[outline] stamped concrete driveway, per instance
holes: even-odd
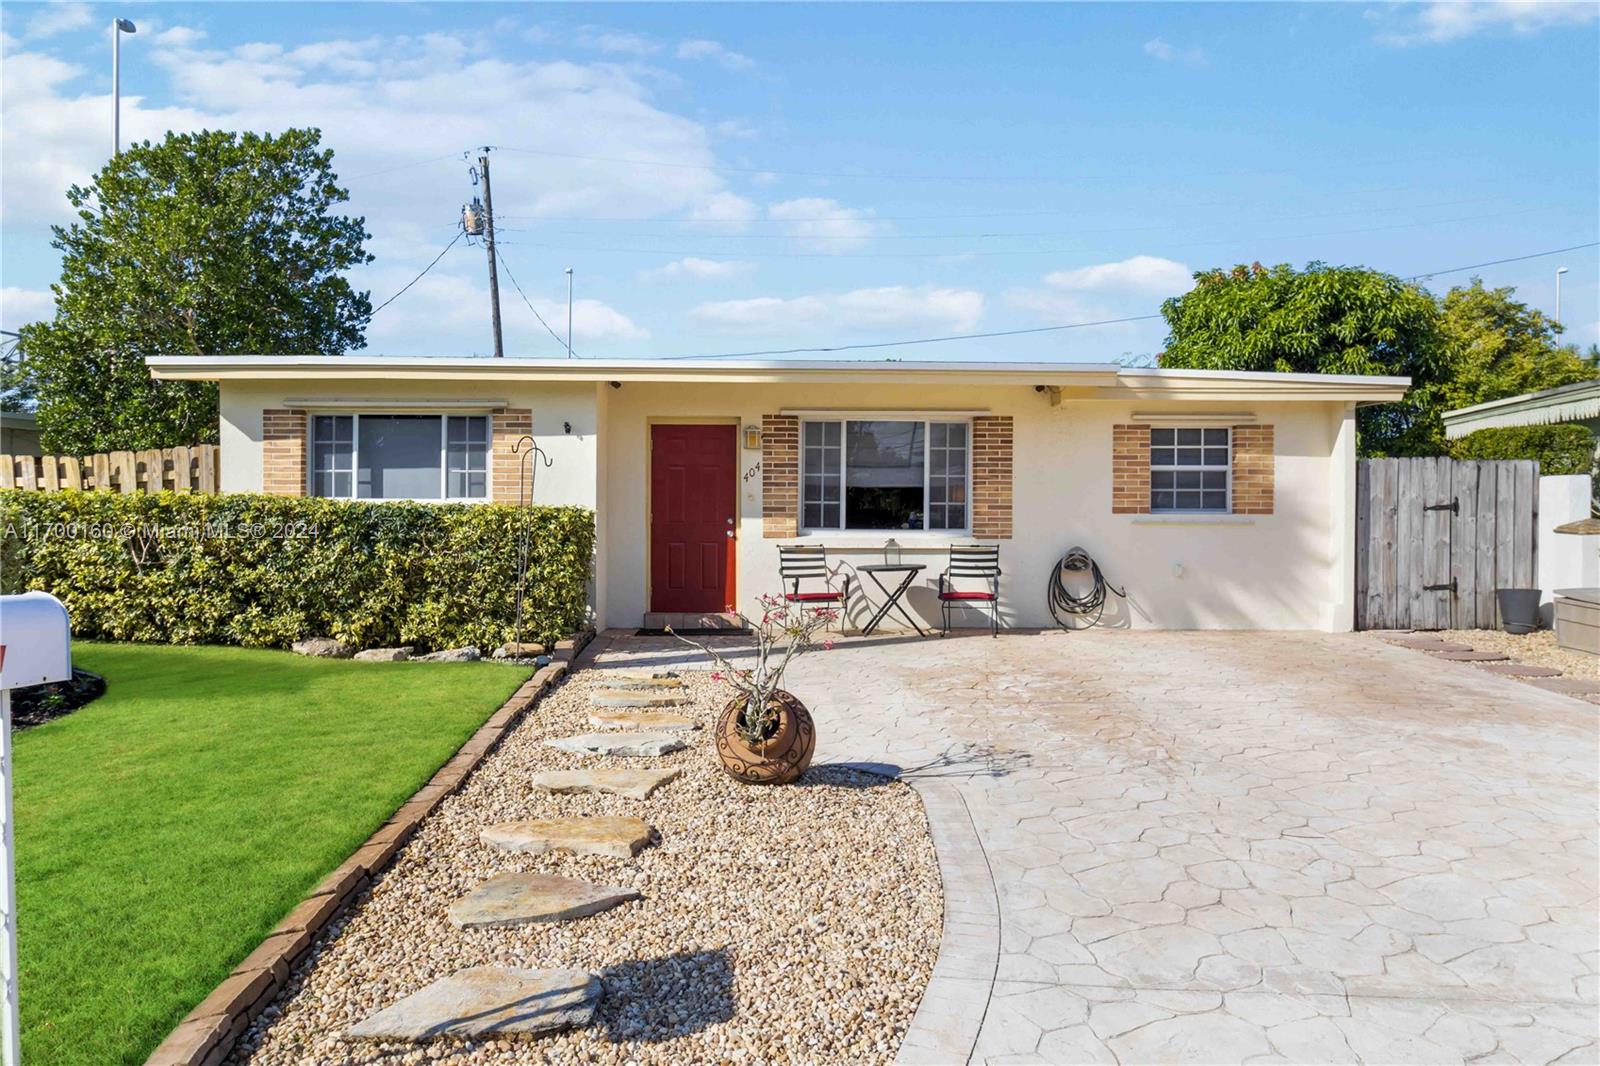
[[[939,965],[901,1056],[923,1062],[1597,1062],[1597,1001],[1599,734],[1596,706],[1356,635],[1093,632],[937,640],[849,640],[797,664],[788,684],[815,710],[820,738],[817,760],[880,763],[899,770],[925,794],[946,881],[947,915]],[[603,662],[695,662],[662,640],[618,637],[600,654]]]

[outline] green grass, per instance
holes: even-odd
[[[81,644],[74,647],[76,664],[108,678],[108,694],[81,710],[15,737],[21,1011],[24,1060],[37,1064],[140,1063],[180,1019],[213,988],[314,885],[387,819],[527,677],[528,670],[497,664],[364,664],[234,648]]]

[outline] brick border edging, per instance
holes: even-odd
[[[285,988],[290,974],[325,929],[389,863],[429,815],[468,778],[501,739],[569,671],[569,666],[596,634],[590,628],[556,644],[550,665],[540,668],[458,749],[456,753],[357,850],[322,880],[212,992],[183,1019],[147,1059],[146,1066],[214,1066],[224,1060],[251,1023]]]
[[[947,782],[912,777],[897,776],[920,796],[937,857],[943,896],[943,919],[938,953],[932,974],[894,1058],[895,1066],[917,1066],[970,1061],[983,1025],[997,976],[1001,934],[998,895],[983,844],[960,788]]]

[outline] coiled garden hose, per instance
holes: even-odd
[[[1095,561],[1083,547],[1074,546],[1060,559],[1053,569],[1047,591],[1047,600],[1050,611],[1058,626],[1065,629],[1090,628],[1100,623],[1109,590],[1121,598],[1126,596],[1125,590],[1109,584]],[[1088,586],[1084,591],[1076,593],[1069,588],[1065,574],[1088,574]]]

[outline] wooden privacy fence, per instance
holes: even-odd
[[[55,491],[63,489],[107,489],[123,492],[173,490],[179,492],[216,492],[218,488],[219,445],[194,445],[185,447],[111,452],[82,457],[0,455],[0,489]]]
[[[1536,588],[1537,523],[1539,464],[1535,461],[1463,461],[1431,457],[1427,458],[1361,460],[1357,466],[1356,561],[1356,616],[1359,629],[1398,629],[1493,628],[1498,625],[1497,588]]]

